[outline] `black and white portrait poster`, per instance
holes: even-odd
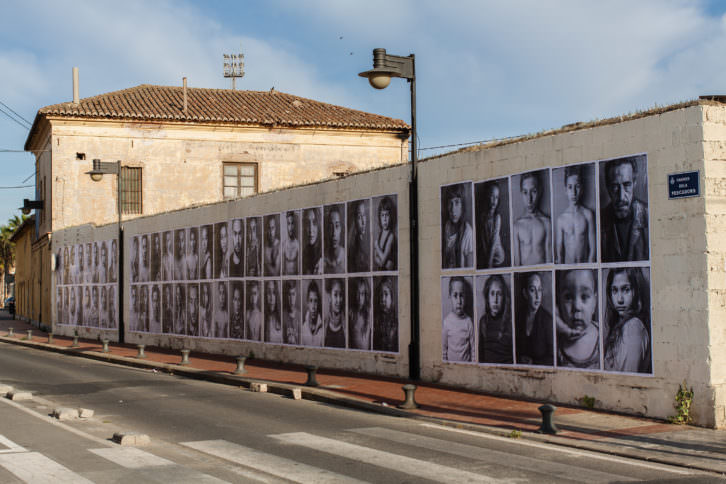
[[[387,195],[372,198],[372,209],[376,219],[373,225],[373,271],[394,271],[398,270],[398,229],[397,218],[398,208],[397,195]]]
[[[347,203],[348,243],[347,250],[348,258],[348,264],[347,269],[348,273],[369,272],[371,267],[371,234],[370,211],[370,199],[351,201]]]
[[[325,284],[324,309],[323,313],[325,328],[325,334],[324,347],[345,348],[347,339],[346,336],[346,327],[345,286],[345,280],[341,278],[331,278],[325,280]]]
[[[552,271],[534,271],[528,272],[516,273],[514,289],[516,362],[523,365],[554,366],[554,325],[552,301]]]
[[[441,187],[441,230],[442,238],[441,245],[443,269],[464,268],[474,267],[474,253],[475,247],[473,227],[472,183],[465,182]]]
[[[300,274],[301,247],[300,244],[300,217],[301,212],[298,210],[290,210],[284,213],[284,230],[281,230],[282,236],[282,265],[281,269],[283,275],[288,276],[296,275]]]
[[[514,363],[513,352],[513,332],[511,290],[512,285],[511,274],[494,274],[476,276],[476,284],[475,297],[478,321],[478,362],[496,364],[510,364]],[[550,318],[550,329],[553,324]]]
[[[162,267],[162,277],[164,281],[170,281],[174,280],[174,232],[170,230],[163,233],[163,241],[162,256],[163,260]]]
[[[557,365],[561,367],[588,369],[600,369],[600,329],[598,313],[598,283],[597,270],[591,269],[556,270],[556,319]]]
[[[227,282],[223,280],[218,280],[213,283],[213,329],[211,338],[229,338],[229,323],[230,319],[229,314],[229,287]]]
[[[552,170],[552,187],[554,215],[554,251],[556,264],[567,264],[596,263],[597,257],[596,196],[596,179],[594,163],[583,163],[556,168]]]
[[[246,294],[247,298],[245,308],[245,324],[246,326],[245,339],[255,341],[263,341],[263,325],[262,302],[262,290],[260,281],[246,281]]]
[[[178,229],[174,231],[175,248],[174,253],[174,280],[186,280],[186,233],[184,229]]]
[[[443,361],[456,362],[475,362],[476,340],[476,334],[473,321],[474,308],[473,303],[473,285],[471,276],[441,277],[442,337],[442,355]]]
[[[621,267],[602,270],[604,293],[605,318],[603,328],[604,371],[652,374],[652,344],[650,290],[650,269],[646,267]]]
[[[211,279],[213,275],[213,225],[204,225],[199,228],[200,247],[199,250],[199,279]]]
[[[395,352],[399,352],[398,323],[398,276],[373,276],[375,297],[374,308],[373,347],[374,351]]]
[[[324,272],[327,274],[341,274],[346,272],[346,258],[345,243],[346,229],[344,204],[333,204],[324,207]]]
[[[213,270],[215,279],[223,279],[229,276],[228,260],[229,256],[229,239],[228,226],[227,222],[221,222],[214,225],[214,253]]]
[[[246,272],[247,277],[262,277],[262,218],[260,217],[247,217],[246,234],[246,256],[245,258]]]
[[[175,310],[174,301],[174,284],[162,284],[162,316],[161,320],[162,332],[164,334],[173,334],[174,330],[174,314]]]
[[[199,322],[198,326],[199,330],[198,336],[205,338],[212,338],[214,335],[212,306],[213,302],[212,289],[212,282],[201,282],[199,285]]]
[[[303,320],[301,326],[301,336],[300,345],[312,347],[323,347],[325,331],[323,321],[323,302],[322,279],[302,279],[303,303]]]
[[[197,283],[191,283],[186,285],[186,291],[187,295],[186,300],[187,305],[186,320],[186,334],[190,336],[199,336],[200,334],[199,328],[200,320],[199,314],[200,312],[200,295],[199,297],[200,285]]]
[[[512,176],[511,185],[512,189],[513,243],[513,266],[528,266],[552,263],[552,231],[549,169],[542,169]]]
[[[187,286],[184,284],[178,283],[173,285],[174,294],[173,299],[174,308],[173,315],[173,326],[172,333],[179,335],[183,335],[187,334],[186,326],[187,314]]]
[[[649,231],[647,162],[646,155],[636,155],[599,162],[600,186],[600,202],[601,258],[603,263],[630,261],[649,261]]]
[[[488,269],[511,266],[510,214],[509,209],[509,178],[500,178],[474,184],[475,198],[476,228],[476,265],[477,269]]]
[[[240,340],[245,338],[244,327],[244,304],[245,298],[244,285],[244,281],[238,280],[233,280],[229,282],[230,300],[230,305],[229,310],[230,314],[229,319],[229,337],[233,339],[238,339]]]
[[[162,281],[162,245],[161,241],[162,233],[153,233],[151,236],[151,274],[150,281]],[[101,249],[101,259],[102,257],[101,269],[103,270],[104,263],[103,265],[104,252],[106,252],[105,244],[102,244]],[[106,282],[103,275],[99,277],[99,282]]]
[[[269,279],[264,281],[264,311],[265,341],[271,343],[275,343],[279,344],[283,343],[283,329],[281,317],[280,280],[271,280]]]
[[[186,240],[186,250],[187,248],[185,265],[186,269],[186,280],[195,280],[199,279],[199,229],[196,227],[192,227],[185,230]]]
[[[245,276],[244,268],[245,252],[245,228],[244,219],[235,219],[230,222],[231,232],[231,251],[229,259],[229,273],[230,277],[240,278]]]
[[[320,207],[307,208],[303,212],[303,235],[302,266],[303,274],[308,275],[322,274],[323,265],[322,254],[323,237],[322,230],[322,211]]]
[[[149,323],[148,332],[154,334],[159,334],[162,332],[161,289],[160,284],[152,284],[150,287],[150,294],[149,299],[150,303],[149,316]]]
[[[300,281],[293,279],[287,279],[283,281],[283,295],[282,300],[283,318],[284,343],[293,345],[297,345],[301,344],[300,335],[300,327],[302,319]]]
[[[139,269],[139,254],[140,236],[137,235],[131,238],[131,250],[129,251],[130,261],[130,278],[132,283],[136,283],[140,282]],[[64,252],[66,264],[65,270],[67,275],[68,269],[67,263],[69,259],[67,257],[68,249],[66,246],[66,251]],[[68,277],[64,277],[64,282],[68,285]],[[90,252],[90,246],[89,248],[89,254]]]
[[[348,324],[349,346],[352,349],[363,350],[371,350],[372,346],[372,279],[369,277],[352,277],[348,279]]]
[[[280,214],[271,214],[264,217],[264,263],[264,275],[267,277],[280,276],[281,254],[280,227]]]
[[[150,279],[150,247],[149,234],[145,234],[141,236],[140,246],[139,277],[140,282],[148,282]],[[94,244],[94,282],[97,282],[97,264],[98,260],[97,255],[97,246]]]

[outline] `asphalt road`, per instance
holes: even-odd
[[[23,403],[0,399],[0,482],[177,482],[496,482],[617,482],[646,480],[660,482],[716,482],[718,477],[690,470],[538,443],[443,427],[402,418],[384,416],[242,389],[0,343],[0,382],[34,394],[34,399]],[[95,411],[93,419],[58,422],[47,415],[56,407],[84,407]],[[138,448],[121,447],[108,441],[116,431],[148,434],[152,445]]]

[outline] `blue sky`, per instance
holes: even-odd
[[[246,75],[237,88],[257,90],[278,90],[409,121],[408,84],[395,79],[385,91],[375,91],[356,73],[371,68],[373,48],[382,46],[395,55],[417,54],[419,147],[424,148],[523,134],[695,98],[702,94],[726,94],[726,63],[722,62],[726,44],[726,2],[712,1],[498,1],[334,0],[244,2],[231,0],[202,1],[20,1],[0,0],[0,100],[31,122],[40,107],[72,99],[71,67],[79,66],[81,98],[141,84],[180,85],[184,75],[192,87],[230,88],[230,82],[222,77],[222,54],[242,50],[246,57]],[[30,154],[0,152],[0,187],[33,184],[34,160]],[[0,112],[0,150],[22,150],[28,132]],[[16,213],[24,197],[33,198],[34,189],[0,189],[0,224]],[[422,149],[420,157],[441,151]]]

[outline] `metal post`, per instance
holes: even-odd
[[[77,334],[73,336],[73,341],[71,346],[72,348],[76,348],[80,346],[79,343],[79,337]]]
[[[235,370],[233,373],[236,375],[240,375],[246,373],[244,366],[245,360],[246,362],[246,357],[244,356],[240,356],[236,358],[237,365]]]
[[[145,351],[145,345],[141,344],[139,344],[138,346],[137,344],[138,351],[138,355],[137,353],[136,358],[140,359],[144,359],[146,358]]]
[[[409,346],[409,374],[410,380],[420,380],[420,335],[419,312],[419,294],[418,239],[417,164],[416,98],[415,59],[415,55],[410,53],[412,75],[409,80],[411,95],[411,125],[412,129],[411,146],[411,171],[409,185],[410,238],[410,267],[411,275],[410,279],[411,291],[410,309],[411,315],[411,340]]]
[[[103,339],[102,342],[103,346],[102,350],[104,353],[108,353],[110,351],[109,348],[109,340],[107,339]]]
[[[183,365],[189,365],[190,363],[189,358],[190,350],[188,349],[182,349],[181,352],[182,358],[180,363],[178,364]]]
[[[398,408],[405,409],[415,409],[420,407],[415,400],[415,391],[417,388],[417,386],[412,384],[405,384],[402,388],[404,392],[405,396],[405,400]]]
[[[119,303],[117,312],[118,320],[118,342],[122,344],[125,342],[124,307],[124,282],[123,273],[124,261],[122,213],[122,169],[120,160],[118,161],[117,184],[118,220],[118,255],[117,259],[119,265],[117,273],[118,281],[118,301]]]
[[[53,339],[54,335],[51,331],[49,334],[48,332],[48,339],[47,344],[53,344]]]
[[[316,379],[316,374],[318,367],[313,365],[309,365],[305,367],[307,374],[307,380],[305,386],[315,387],[320,386]]]
[[[14,329],[13,327],[9,327],[7,336],[10,337],[14,336]]]
[[[541,413],[542,417],[542,423],[540,427],[537,432],[547,434],[556,434],[559,430],[555,425],[553,421],[553,417],[556,407],[550,404],[544,404],[538,408]]]
[[[29,341],[33,340],[32,339],[32,329],[28,329],[27,331],[27,335],[26,339]]]

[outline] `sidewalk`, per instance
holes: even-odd
[[[402,388],[404,380],[334,371],[320,370],[317,374],[318,387],[306,387],[307,374],[304,367],[256,360],[245,362],[246,374],[235,376],[236,360],[226,356],[191,353],[189,366],[180,366],[181,352],[157,348],[145,348],[147,359],[137,359],[137,346],[109,344],[110,353],[103,353],[101,342],[81,339],[79,347],[71,348],[72,338],[55,336],[52,344],[47,344],[48,338],[46,334],[21,321],[7,319],[9,314],[0,310],[0,341],[122,364],[155,369],[194,378],[247,387],[253,382],[267,382],[269,392],[289,395],[293,388],[302,388],[303,398],[393,415],[419,419],[509,437],[513,431],[521,431],[521,438],[726,474],[726,431],[674,425],[655,420],[625,416],[594,410],[558,407],[554,420],[560,431],[556,436],[537,434],[541,419],[538,409],[542,402],[530,402],[486,395],[433,384],[419,383],[415,396],[420,408],[406,411],[396,408],[404,399]],[[33,329],[33,340],[26,340],[28,329]],[[14,329],[15,336],[8,336],[9,327]]]

